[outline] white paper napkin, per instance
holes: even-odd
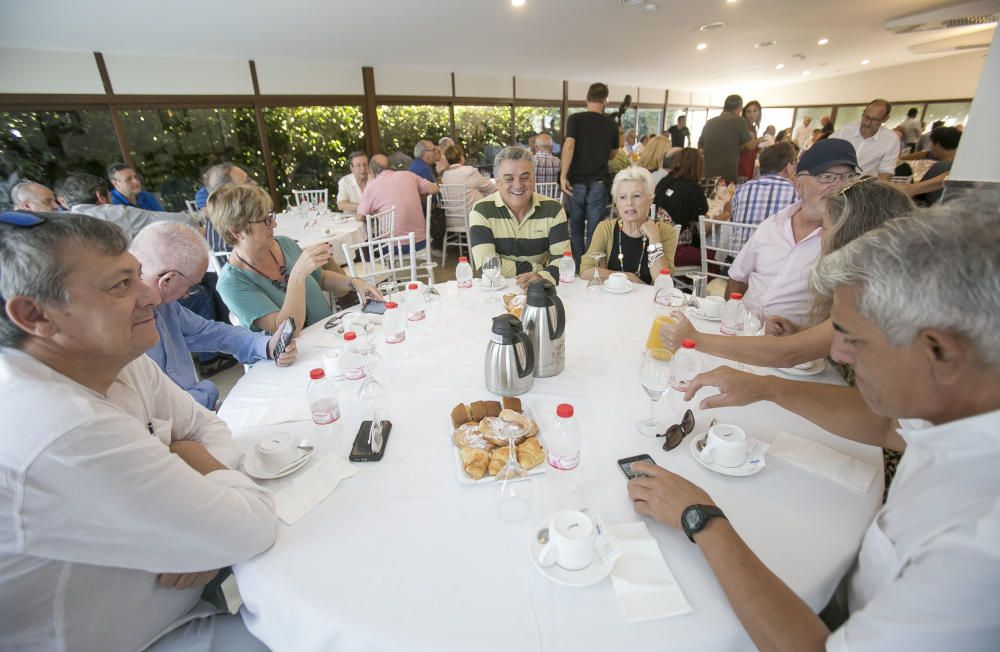
[[[335,454],[329,454],[306,471],[293,477],[289,485],[275,493],[276,511],[280,519],[291,526],[332,493],[341,480],[349,478],[358,473],[358,468]]]
[[[294,401],[286,403],[263,403],[252,406],[247,412],[241,424],[241,428],[275,425],[283,423],[301,421],[311,421],[312,417],[307,403]]]
[[[867,493],[877,473],[876,467],[834,450],[826,446],[781,430],[776,437],[770,447],[769,454],[782,458],[809,471],[826,477],[842,485],[860,493]]]
[[[633,623],[691,613],[692,609],[663,558],[658,543],[649,533],[645,523],[635,522],[609,526],[608,531],[621,551],[621,555],[617,561],[611,574],[612,582],[627,621]]]

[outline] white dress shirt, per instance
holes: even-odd
[[[338,204],[342,201],[346,201],[359,204],[362,196],[362,191],[356,179],[352,173],[349,173],[340,178],[338,185],[338,192],[336,200]]]
[[[782,316],[798,324],[804,324],[811,309],[813,298],[810,283],[811,274],[821,250],[822,227],[817,228],[796,243],[792,227],[792,216],[800,210],[801,202],[795,202],[764,220],[744,246],[730,268],[729,275],[733,280],[748,284],[748,289],[744,296],[744,301],[758,305],[770,316]]]
[[[152,211],[130,206],[115,204],[79,204],[71,207],[71,212],[87,215],[114,223],[122,229],[131,239],[146,226],[153,223],[163,221],[170,221],[194,227],[198,227],[192,216],[187,213],[180,213],[164,211]]]
[[[836,130],[830,137],[850,141],[855,148],[859,167],[865,175],[876,176],[882,173],[892,174],[895,169],[897,160],[900,154],[900,141],[896,133],[881,126],[871,138],[864,138],[860,130],[860,124],[856,123]]]
[[[851,617],[827,641],[827,650],[906,650],[912,652],[955,650],[966,652],[1000,650],[1000,445],[1000,410],[936,426],[917,421],[903,420],[899,432],[908,444],[890,489],[887,502],[877,514],[863,540],[857,564],[850,579],[848,601]]]
[[[239,472],[225,469],[202,476],[166,448],[169,442],[187,439],[201,441],[222,464],[237,465],[242,455],[233,446],[226,425],[177,386],[145,355],[124,367],[105,397],[83,386],[21,351],[0,347],[0,410],[5,420],[0,443],[0,650],[132,651],[142,649],[165,632],[190,619],[210,614],[199,601],[201,589],[178,590],[159,587],[157,574],[212,570],[248,559],[269,547],[275,538],[276,523],[271,496]]]
[[[442,184],[463,184],[465,188],[467,211],[471,211],[473,205],[495,191],[495,184],[488,178],[484,176],[474,167],[466,165],[453,164],[442,175]]]
[[[801,125],[794,131],[794,139],[800,148],[806,148],[807,144],[809,144],[812,138],[812,133],[814,128],[811,122],[809,126]]]

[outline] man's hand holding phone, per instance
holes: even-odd
[[[281,325],[270,339],[267,346],[268,359],[273,359],[278,366],[289,366],[294,360],[297,354],[297,348],[294,339],[295,324],[293,319],[290,318],[281,324]]]

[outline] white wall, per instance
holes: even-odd
[[[310,61],[272,60],[256,60],[255,64],[261,94],[311,94],[364,95],[362,67]]]
[[[33,94],[40,93],[104,94],[103,86],[93,53],[87,52],[69,52],[22,49],[0,48],[0,92]]]
[[[517,76],[516,85],[516,93],[518,98],[526,99],[549,100],[561,101],[562,95],[562,80],[541,79]]]
[[[969,116],[950,176],[951,180],[1000,182],[1000,159],[997,155],[996,145],[1000,142],[1000,124],[996,118],[1000,113],[1000,44],[1000,30],[996,31],[974,98]]]
[[[450,97],[452,95],[451,76],[449,72],[415,70],[410,69],[379,67],[374,70],[376,94],[389,95],[419,95],[442,96]]]
[[[502,76],[479,74],[461,73],[455,72],[455,94],[460,97],[513,98],[513,76]]]
[[[112,54],[104,57],[115,94],[252,94],[253,90],[248,61],[242,60],[159,57]]]
[[[658,104],[662,105],[665,95],[665,89],[660,88],[640,87],[639,90],[638,98],[633,97],[633,100],[646,104]]]

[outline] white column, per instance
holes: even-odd
[[[949,182],[986,182],[992,184],[1000,182],[1000,158],[997,154],[996,146],[1000,141],[1000,44],[1000,29],[995,34],[984,65],[970,111],[966,127],[949,178]]]

